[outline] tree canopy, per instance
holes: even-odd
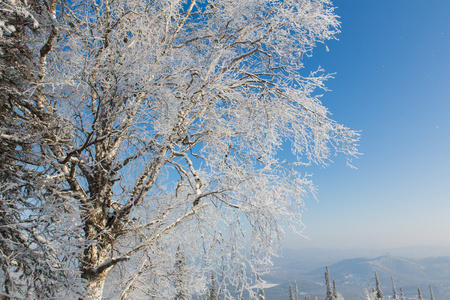
[[[148,295],[158,298],[173,298],[179,291],[179,255],[183,254],[183,281],[183,297],[204,293],[212,270],[216,271],[218,288],[225,298],[231,289],[241,294],[249,288],[270,263],[270,257],[277,253],[283,234],[282,223],[301,230],[301,215],[305,197],[315,189],[304,168],[311,164],[328,165],[331,155],[342,153],[349,158],[357,154],[358,134],[333,120],[321,102],[319,92],[330,75],[321,70],[305,73],[302,58],[311,55],[316,44],[334,38],[339,25],[330,0],[244,0],[166,0],[32,1],[28,4],[19,0],[0,3],[1,55],[1,186],[1,260],[5,262],[1,277],[5,283],[4,294],[28,293],[30,299],[46,297],[44,289],[55,295],[67,294],[99,300],[106,289],[108,298],[135,299]],[[30,278],[35,275],[44,288],[21,289],[18,278]],[[286,162],[280,153],[290,150],[296,159]],[[20,247],[29,252],[20,258]],[[50,275],[40,263],[51,267]]]

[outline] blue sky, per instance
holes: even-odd
[[[360,151],[364,154],[354,162],[358,171],[345,167],[345,159],[337,157],[335,163],[326,168],[313,168],[307,171],[314,174],[313,179],[318,186],[318,203],[313,199],[307,199],[303,220],[307,227],[305,233],[312,240],[288,236],[286,247],[382,248],[415,245],[450,245],[450,0],[335,0],[336,12],[340,17],[342,28],[337,41],[327,42],[329,52],[325,51],[325,46],[319,45],[312,58],[305,62],[309,68],[320,65],[328,72],[337,74],[326,85],[333,91],[325,93],[321,101],[332,111],[334,119],[353,129],[361,131]]]

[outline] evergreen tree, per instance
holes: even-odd
[[[398,297],[395,284],[392,274],[391,276],[392,285],[393,293],[393,298],[394,300],[398,300]]]
[[[338,298],[338,294],[336,284],[334,278],[333,281],[333,300],[337,300]]]
[[[404,293],[402,289],[402,287],[400,287],[400,292],[401,300],[405,300],[404,297]]]
[[[379,279],[376,271],[375,271],[376,287],[376,299],[381,300],[385,299],[384,298],[381,290]]]
[[[364,299],[370,300],[374,300],[375,290],[375,288],[368,285],[365,288],[365,297]]]
[[[418,288],[418,296],[419,300],[423,300],[420,288]]]
[[[325,277],[327,291],[326,300],[332,300],[333,298],[333,294],[330,283],[329,272],[328,266],[326,266]]]
[[[430,294],[431,298],[429,299],[434,300],[434,295],[431,285],[429,285]]]
[[[291,300],[295,300],[294,291],[293,293],[292,285],[289,285],[290,291],[289,293],[290,297],[289,299]]]

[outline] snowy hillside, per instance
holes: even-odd
[[[334,263],[327,263],[330,271],[330,277],[335,280],[339,291],[347,299],[360,299],[366,287],[375,286],[374,271],[378,273],[383,292],[387,296],[392,294],[392,288],[391,275],[398,290],[401,286],[406,296],[417,296],[417,288],[420,287],[426,300],[428,297],[429,284],[433,288],[435,299],[450,299],[450,257],[410,258],[388,254],[373,258],[351,258],[340,260]],[[308,270],[303,267],[307,265],[314,266],[313,264],[327,261],[325,252],[319,253],[317,260],[313,255],[309,257],[305,256],[299,257],[296,263],[291,256],[278,261],[275,269],[267,277],[268,281],[279,284],[277,287],[266,291],[267,299],[288,296],[289,285],[295,281],[298,283],[300,293],[316,296],[320,299],[324,297],[326,292],[324,277],[325,265]]]

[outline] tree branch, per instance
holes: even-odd
[[[89,273],[96,275],[100,274],[107,269],[115,265],[120,262],[125,261],[129,261],[131,257],[127,256],[122,256],[124,257],[115,258],[111,259],[108,261],[102,264],[97,267],[90,270]]]

